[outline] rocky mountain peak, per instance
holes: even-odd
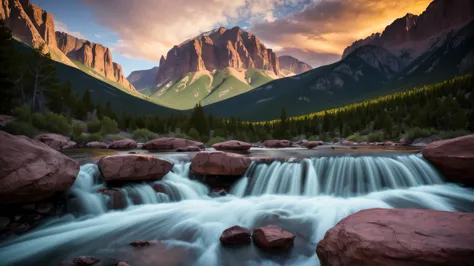
[[[429,47],[429,39],[436,37],[449,30],[460,28],[466,24],[474,18],[474,1],[470,0],[433,0],[421,15],[417,16],[409,13],[403,17],[396,20],[385,28],[384,32],[373,34],[365,39],[359,40],[355,42],[344,50],[343,58],[360,47],[367,44],[383,47],[398,56],[405,55],[408,50],[414,54],[409,55],[407,60],[415,58]]]
[[[202,71],[211,71],[223,69],[229,67],[240,69],[245,69],[254,68],[273,71],[276,76],[280,75],[280,69],[278,59],[274,52],[263,45],[256,36],[244,31],[239,27],[234,27],[230,29],[222,27],[202,34],[173,47],[167,54],[166,58],[162,57],[156,81],[158,87],[181,78],[188,73]]]
[[[93,69],[103,76],[124,86],[133,91],[136,89],[124,78],[122,67],[120,64],[113,62],[112,54],[110,49],[100,44],[77,38],[67,33],[61,32],[56,32],[55,35],[58,48],[69,58],[75,61],[77,61],[92,69]]]

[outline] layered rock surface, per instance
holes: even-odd
[[[279,59],[280,67],[281,70],[285,70],[295,74],[299,74],[303,73],[312,69],[312,67],[306,63],[302,62],[295,58],[291,56],[281,56],[277,59]]]
[[[79,163],[62,154],[39,141],[34,140],[21,136],[16,136],[0,131],[0,202],[4,204],[12,203],[33,202],[47,198],[52,196],[56,193],[66,191],[72,186],[76,179],[79,169]]]
[[[219,29],[202,34],[194,38],[175,46],[167,53],[166,57],[161,58],[156,80],[157,87],[162,87],[170,82],[174,82],[188,73],[203,71],[211,71],[221,69],[228,67],[240,69],[249,69],[254,68],[272,71],[276,76],[280,75],[280,69],[278,57],[271,49],[267,49],[255,35],[244,31],[238,27],[227,29],[221,26]]]
[[[212,175],[230,175],[239,176],[243,174],[249,166],[251,162],[250,158],[241,155],[217,151],[215,152],[201,152],[196,155],[192,160],[191,167],[192,172],[197,174]]]
[[[382,265],[390,266],[403,265],[471,265],[474,254],[474,214],[470,213],[451,212],[411,209],[369,209],[351,215],[343,219],[334,227],[327,232],[323,240],[319,242],[316,251],[322,266],[357,265],[369,266]]]
[[[425,11],[420,15],[408,14],[402,18],[397,19],[393,23],[386,27],[383,33],[375,33],[362,40],[358,40],[344,50],[343,58],[360,47],[368,44],[383,47],[400,57],[408,62],[415,58],[430,46],[429,39],[449,30],[458,28],[464,25],[473,19],[474,15],[474,2],[470,0],[439,0],[432,1]]]

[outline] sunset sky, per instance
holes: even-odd
[[[54,15],[56,22],[56,30],[65,31],[75,36],[105,45],[113,49],[114,61],[122,64],[126,75],[134,70],[147,69],[158,65],[160,55],[165,55],[171,47],[203,32],[222,26],[230,28],[236,25],[255,34],[266,44],[267,48],[271,48],[280,55],[291,55],[315,67],[339,60],[344,48],[356,40],[367,36],[374,32],[380,32],[395,19],[409,13],[420,14],[432,0],[406,0],[402,1],[386,0],[222,0],[70,0],[33,0],[31,1]]]

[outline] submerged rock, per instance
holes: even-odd
[[[264,142],[264,146],[268,148],[276,148],[291,147],[293,143],[287,140],[267,140]]]
[[[0,131],[0,161],[1,165],[0,170],[0,203],[6,204],[11,203],[25,203],[38,201],[52,196],[56,193],[66,191],[72,186],[76,179],[79,169],[79,163],[57,151],[38,141],[24,137],[16,136]]]
[[[35,137],[34,139],[43,143],[56,150],[61,150],[68,145],[69,140],[65,137],[61,135],[50,133],[46,134],[42,134]]]
[[[186,147],[179,148],[175,151],[180,152],[198,152],[202,151],[202,149],[196,146],[190,146]]]
[[[280,228],[274,225],[270,225],[254,229],[252,237],[255,244],[259,247],[263,249],[268,251],[279,250],[288,250],[293,245],[294,241],[295,235]]]
[[[110,149],[133,149],[137,148],[137,142],[133,140],[127,139],[123,139],[125,140],[120,140],[112,142],[108,147]]]
[[[220,238],[220,242],[224,245],[236,245],[249,244],[251,241],[251,236],[250,231],[246,228],[241,226],[235,225],[223,231],[223,232]]]
[[[143,155],[139,154],[135,155],[129,154],[123,154],[125,155],[107,156],[101,158],[98,164],[100,170],[103,176],[106,181],[126,181],[149,180],[155,180],[160,179],[172,169],[173,165],[172,163],[155,157],[150,155]]]
[[[136,240],[132,242],[131,241],[130,245],[136,247],[143,247],[147,246],[156,245],[160,243],[160,241],[156,240],[147,241],[143,240]]]
[[[196,146],[202,149],[206,148],[205,147],[203,143],[195,141],[178,138],[160,138],[148,142],[144,144],[143,145],[143,149],[152,150],[175,150],[175,149],[187,147],[192,146]]]
[[[87,149],[88,148],[105,149],[109,146],[105,143],[103,142],[99,142],[95,141],[94,142],[90,142],[86,144]]]
[[[434,142],[426,146],[422,151],[423,156],[440,170],[450,181],[473,185],[474,185],[474,135],[470,135],[452,139]]]
[[[252,146],[252,144],[240,141],[235,140],[231,140],[231,141],[222,142],[212,145],[213,148],[217,150],[241,150],[245,151],[250,149]]]
[[[237,154],[227,153],[220,151],[216,151],[214,152],[201,152],[196,155],[192,160],[191,164],[191,168],[192,172],[197,174],[214,175],[242,175],[246,170],[249,166],[251,162],[250,158]]]
[[[334,227],[327,232],[323,240],[319,242],[316,251],[322,266],[355,265],[373,266],[382,265],[472,265],[474,254],[474,214],[470,213],[451,212],[411,209],[370,209],[355,213],[343,219]]]
[[[72,261],[73,265],[82,266],[86,266],[91,265],[100,264],[101,260],[98,258],[90,256],[81,256],[79,257],[73,258]]]

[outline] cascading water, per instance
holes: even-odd
[[[0,265],[58,265],[61,261],[82,255],[100,256],[104,265],[112,264],[109,257],[114,257],[133,265],[319,265],[314,248],[324,236],[325,232],[343,218],[362,209],[407,207],[453,211],[474,211],[474,194],[472,189],[444,183],[436,171],[419,156],[406,155],[391,157],[334,157],[306,159],[301,162],[274,162],[269,165],[253,163],[246,174],[235,185],[232,191],[233,195],[213,199],[207,196],[209,190],[203,185],[188,179],[190,163],[178,163],[162,181],[146,184],[129,185],[121,189],[130,200],[128,209],[121,211],[107,211],[107,199],[102,195],[95,195],[102,198],[97,201],[82,197],[84,203],[96,206],[95,202],[102,203],[102,208],[95,207],[84,217],[65,216],[32,232],[0,244]],[[295,234],[295,245],[288,254],[268,255],[251,245],[234,249],[225,248],[220,245],[219,237],[223,230],[235,224],[251,228],[275,224]],[[97,176],[97,168],[93,165],[86,165],[81,168],[81,172],[72,192],[79,198],[80,192],[93,194],[96,189],[105,187]],[[167,246],[166,251],[153,249],[148,253],[129,247],[128,243],[138,239],[158,239]],[[143,197],[141,205],[134,204],[135,193]],[[152,192],[153,184],[161,184],[162,192]],[[177,261],[169,261],[170,252]]]
[[[252,164],[242,178],[233,188],[231,193],[238,196],[271,194],[302,195],[308,196],[329,195],[348,197],[365,194],[386,189],[404,188],[423,185],[441,184],[442,180],[436,170],[419,155],[403,155],[403,156],[383,157],[366,156],[352,157],[347,156],[341,157],[328,157],[305,159],[301,162],[283,162],[275,161],[270,164]]]

